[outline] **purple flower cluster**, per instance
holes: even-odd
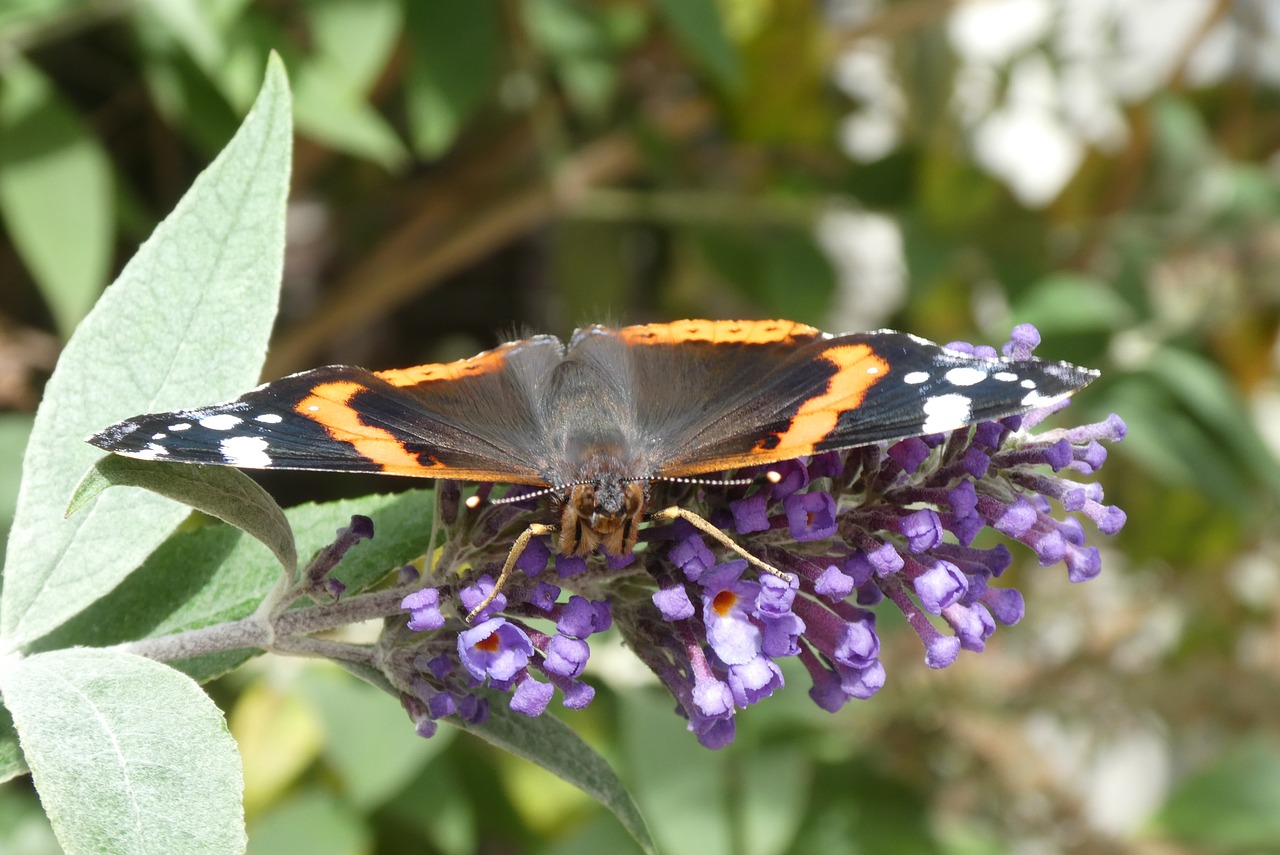
[[[591,654],[587,638],[612,626],[611,608],[607,601],[593,601],[573,594],[559,603],[561,588],[542,581],[520,589],[522,603],[511,605],[505,593],[499,593],[469,627],[455,618],[451,630],[443,631],[450,622],[441,609],[441,591],[448,586],[422,588],[403,599],[402,607],[410,612],[408,629],[429,634],[414,646],[410,689],[402,698],[421,736],[433,735],[439,718],[453,714],[470,723],[480,724],[488,717],[488,701],[481,688],[511,693],[510,709],[534,717],[546,710],[557,688],[561,690],[566,708],[584,708],[594,697],[594,688],[579,679]],[[474,583],[456,589],[461,616],[468,613],[493,592],[494,579],[486,574]],[[530,616],[553,623],[554,632],[548,633],[532,627]]]
[[[783,659],[796,658],[809,675],[811,699],[828,712],[874,694],[885,681],[873,608],[887,600],[919,635],[929,667],[946,667],[965,649],[980,652],[998,624],[1015,624],[1024,614],[1021,593],[992,585],[1013,562],[1005,544],[975,546],[977,535],[988,528],[1032,550],[1042,565],[1065,563],[1070,581],[1089,580],[1101,571],[1100,551],[1086,542],[1082,516],[1108,536],[1123,527],[1124,512],[1102,503],[1101,487],[1066,476],[1092,476],[1107,458],[1102,442],[1123,440],[1126,425],[1114,414],[1102,423],[1032,434],[1030,429],[1057,407],[953,432],[817,455],[738,474],[751,482],[713,485],[655,482],[652,507],[680,506],[694,510],[784,575],[759,572],[685,521],[644,529],[637,554],[603,561],[556,557],[559,587],[538,579],[551,559],[553,543],[533,538],[505,589],[468,625],[460,620],[493,590],[492,575],[468,585],[442,582],[409,594],[402,606],[411,613],[403,646],[411,653],[403,698],[421,733],[429,735],[442,715],[481,722],[489,709],[481,687],[510,693],[510,709],[532,716],[545,710],[557,688],[571,709],[589,704],[594,690],[580,679],[590,654],[589,637],[613,626],[673,695],[701,744],[718,749],[733,740],[736,713],[784,687]],[[466,561],[482,570],[500,565],[510,541],[502,536],[527,523],[534,503],[491,505],[471,514],[460,512],[455,491],[442,491],[441,517],[451,526],[439,567]],[[1004,355],[1025,360],[1039,340],[1033,327],[1017,327]],[[952,343],[951,348],[992,357],[995,351]]]

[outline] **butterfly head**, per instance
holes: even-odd
[[[564,499],[561,510],[560,551],[567,555],[585,555],[599,546],[609,555],[627,554],[634,548],[639,532],[639,527],[647,502],[647,481],[606,478],[572,485]]]

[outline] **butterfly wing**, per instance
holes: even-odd
[[[89,438],[88,442],[111,452],[140,458],[238,467],[370,472],[427,477],[548,485],[537,462],[546,441],[537,423],[532,395],[538,383],[563,358],[563,344],[555,337],[543,336],[506,345],[466,360],[377,373],[346,366],[327,366],[269,382],[233,401],[211,407],[139,416],[114,425]]]
[[[615,334],[627,344],[640,434],[657,450],[654,475],[681,477],[794,458],[817,452],[948,431],[1049,405],[1090,383],[1098,374],[1066,363],[1035,360],[982,359],[949,350],[913,336],[894,332],[858,333],[830,336],[810,327],[779,321],[733,322],[693,321],[623,328]]]

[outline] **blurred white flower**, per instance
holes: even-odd
[[[1041,207],[1052,202],[1077,172],[1090,146],[1110,151],[1124,144],[1129,136],[1122,105],[1148,97],[1178,74],[1188,86],[1209,86],[1241,73],[1258,80],[1280,81],[1280,3],[1269,0],[1234,3],[1218,20],[1210,20],[1218,5],[1212,0],[990,0],[958,4],[947,21],[946,33],[957,59],[950,109],[970,137],[976,163],[1007,185],[1024,206]],[[833,70],[834,84],[859,104],[838,128],[840,148],[859,163],[881,159],[900,145],[910,110],[901,82],[895,79],[891,42],[861,38],[839,57]],[[845,4],[862,19],[871,3]]]
[[[841,207],[831,207],[821,216],[816,227],[816,238],[836,272],[838,292],[828,325],[837,330],[860,330],[882,327],[890,315],[904,304],[907,291],[907,270],[902,233],[896,221],[889,216]]]

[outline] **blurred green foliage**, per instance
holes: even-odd
[[[245,0],[9,0],[0,12],[0,411],[0,527],[8,524],[29,418],[59,345],[154,224],[232,134],[258,88],[269,49],[283,55],[294,85],[297,131],[283,317],[275,333],[269,375],[340,360],[381,368],[467,355],[512,328],[564,333],[580,322],[780,314],[826,327],[893,325],[931,338],[998,342],[1013,322],[1034,321],[1046,338],[1042,353],[1103,369],[1103,377],[1072,408],[1090,417],[1120,412],[1131,430],[1104,472],[1109,498],[1130,514],[1099,581],[1077,588],[1024,566],[1010,572],[1028,598],[1028,619],[943,673],[926,672],[911,635],[884,628],[891,682],[876,699],[829,717],[793,690],[744,715],[734,747],[716,755],[698,748],[644,680],[605,654],[593,663],[599,698],[570,722],[623,773],[665,853],[1116,851],[1280,851],[1275,815],[1280,715],[1280,482],[1276,337],[1280,316],[1280,77],[1280,20],[1267,0],[1189,2],[1006,0],[988,3],[755,0],[320,0],[250,3]],[[629,852],[621,826],[579,792],[465,735],[417,742],[395,708],[339,676],[272,660],[212,686],[248,756],[252,852]],[[54,852],[27,780],[0,788],[0,851]],[[993,118],[1029,104],[1032,133],[992,162]],[[370,486],[297,476],[268,483],[295,502]],[[1146,50],[1154,57],[1144,83],[1104,88]],[[982,54],[961,37],[980,6],[991,24]],[[292,733],[290,762],[271,758],[270,732]],[[1060,184],[1050,183],[1055,151],[1069,152]],[[1072,41],[1092,19],[1097,31],[1086,49]]]

